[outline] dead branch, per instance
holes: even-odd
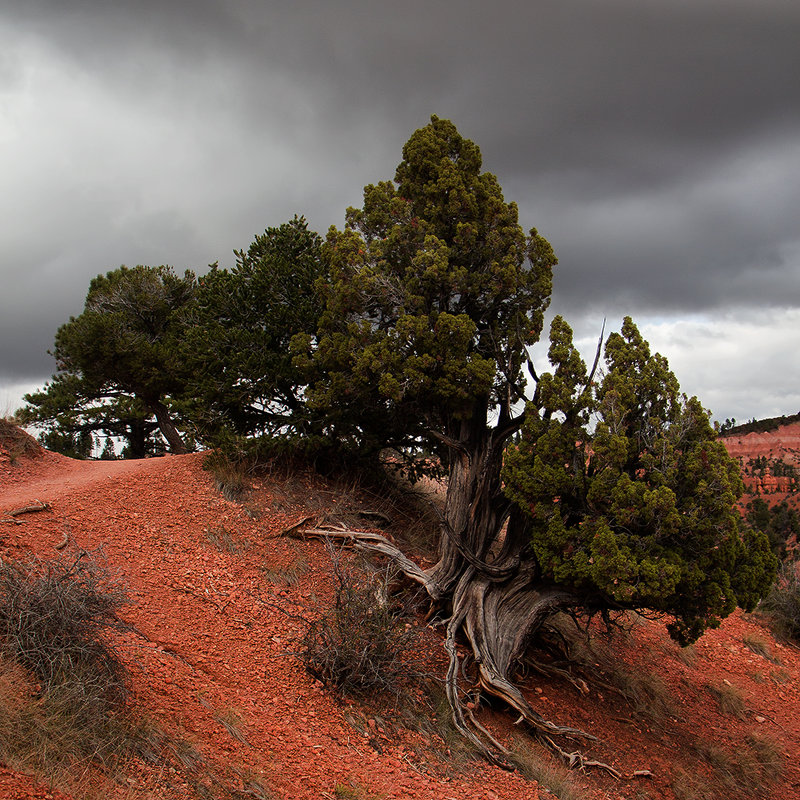
[[[41,500],[35,500],[34,502],[22,507],[6,512],[7,515],[11,517],[16,517],[23,514],[50,510],[51,507],[49,503]]]

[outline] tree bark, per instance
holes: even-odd
[[[155,401],[147,404],[152,410],[156,417],[159,428],[167,441],[172,453],[177,454],[186,454],[188,450],[177,428],[173,422],[165,405],[159,401]]]

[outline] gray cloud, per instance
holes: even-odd
[[[532,4],[410,0],[401,4],[299,0],[293,3],[205,0],[187,6],[174,0],[125,2],[30,0],[0,14],[0,168],[4,176],[0,257],[4,289],[0,302],[0,381],[37,379],[53,370],[45,352],[58,325],[80,311],[90,277],[124,263],[169,263],[179,269],[231,262],[231,249],[245,246],[256,232],[302,212],[319,231],[341,223],[345,206],[358,203],[363,184],[392,176],[404,140],[433,113],[452,119],[483,150],[485,167],[498,175],[508,198],[518,201],[523,225],[535,225],[553,242],[560,259],[554,306],[581,321],[623,315],[725,315],[731,307],[773,311],[800,307],[800,236],[797,229],[800,185],[800,6],[793,0],[604,0],[545,0]]]

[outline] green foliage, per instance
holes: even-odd
[[[707,414],[695,398],[686,399],[662,355],[653,355],[632,321],[626,317],[620,334],[611,334],[605,348],[606,373],[600,382],[592,382],[572,343],[571,329],[558,317],[553,322],[549,356],[555,370],[540,377],[537,408],[531,404],[520,441],[507,451],[504,473],[507,494],[528,513],[531,531],[531,550],[544,578],[572,588],[589,608],[642,608],[676,615],[669,633],[682,644],[696,640],[708,626],[714,627],[738,605],[751,610],[770,585],[777,563],[762,532],[742,529],[734,505],[743,490],[737,467],[715,435]]]
[[[795,509],[790,507],[786,501],[770,506],[761,498],[755,498],[747,505],[746,521],[752,527],[765,533],[776,556],[782,560],[786,555],[788,542],[792,539],[796,541],[800,540],[800,515]]]
[[[59,371],[42,391],[25,395],[28,406],[20,412],[23,421],[43,426],[48,441],[67,450],[80,450],[81,438],[94,432],[126,438],[130,455],[140,457],[156,449],[152,434],[159,428],[173,450],[183,451],[184,444],[172,420],[168,407],[185,386],[187,373],[180,346],[186,330],[188,311],[194,301],[195,279],[189,271],[180,279],[167,267],[122,267],[92,279],[83,313],[62,326],[56,334],[54,354]]]
[[[746,423],[735,425],[735,420],[727,420],[720,430],[726,436],[740,436],[755,432],[768,432],[776,430],[782,426],[791,424],[800,420],[800,413],[792,415],[788,415],[760,420],[753,419]]]
[[[212,266],[211,271],[200,279],[194,325],[187,336],[186,357],[192,367],[193,379],[187,393],[192,399],[191,414],[201,427],[204,436],[217,444],[230,443],[238,437],[288,435],[308,432],[303,394],[303,377],[293,365],[289,349],[290,340],[295,334],[315,331],[322,303],[321,294],[324,284],[325,266],[321,258],[321,237],[309,230],[303,217],[296,218],[257,237],[247,250],[236,251],[237,265],[229,271]]]
[[[521,370],[528,346],[538,339],[551,289],[551,270],[556,260],[548,243],[533,230],[527,238],[518,223],[516,204],[505,202],[495,176],[482,171],[478,146],[461,137],[451,122],[433,117],[430,124],[414,133],[406,145],[394,179],[365,187],[363,208],[348,209],[345,230],[330,229],[322,252],[330,267],[330,283],[318,336],[297,337],[293,344],[298,364],[306,368],[311,379],[309,401],[341,440],[350,441],[362,449],[393,444],[412,454],[432,449],[448,459],[440,437],[458,438],[464,420],[484,421],[492,408],[505,418],[525,385]]]
[[[776,580],[767,595],[759,606],[759,611],[769,617],[775,633],[786,638],[800,641],[800,569],[798,563],[794,561],[787,561],[782,566]]]

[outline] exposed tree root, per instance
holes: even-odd
[[[41,500],[36,500],[25,506],[5,512],[8,517],[15,518],[23,514],[50,510],[51,507],[49,503]]]
[[[452,614],[447,622],[444,646],[449,656],[445,687],[454,726],[468,741],[492,763],[507,769],[514,769],[513,755],[476,718],[461,696],[458,683],[459,673],[465,674],[465,659],[473,658],[477,668],[477,680],[484,693],[502,700],[520,715],[517,722],[526,722],[543,743],[573,768],[600,768],[617,778],[621,775],[608,764],[587,757],[578,751],[569,751],[557,744],[556,737],[582,741],[597,741],[597,737],[575,728],[556,724],[535,711],[509,677],[513,664],[524,652],[531,637],[556,612],[575,603],[575,597],[558,587],[537,587],[529,574],[518,568],[513,579],[500,582],[493,575],[485,576],[475,566],[467,565],[456,586],[452,600]],[[410,559],[385,536],[377,533],[334,526],[304,528],[302,523],[289,528],[280,535],[308,537],[339,541],[363,551],[387,557],[407,577],[425,588],[433,601],[442,600],[444,593],[432,575]],[[589,691],[586,683],[570,675],[567,671],[547,665],[533,665],[537,669],[567,678],[583,695]],[[471,645],[471,653],[464,658],[458,653],[457,638],[462,631]],[[501,573],[504,569],[499,565],[492,573]]]
[[[355,530],[338,527],[324,527],[305,528],[300,525],[287,529],[282,535],[317,538],[328,540],[337,540],[351,545],[359,550],[384,556],[390,559],[405,576],[422,586],[434,601],[441,599],[441,593],[435,582],[428,573],[410,559],[385,536],[372,532]]]

